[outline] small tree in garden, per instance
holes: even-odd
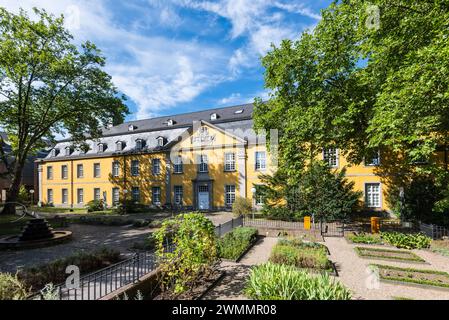
[[[213,263],[217,261],[218,257],[216,243],[215,228],[212,222],[200,213],[187,213],[168,220],[164,221],[161,228],[154,233],[156,244],[157,255],[160,260],[160,265],[164,278],[164,289],[173,284],[174,293],[178,294],[187,291],[188,287],[201,275],[207,275],[212,269]],[[171,252],[167,252],[165,246],[168,243],[172,243],[175,249]]]
[[[232,210],[234,217],[238,217],[249,214],[253,211],[251,200],[248,199],[243,197],[236,197],[235,201],[232,206]]]

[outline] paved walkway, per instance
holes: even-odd
[[[269,237],[261,237],[246,255],[237,263],[223,261],[221,265],[222,270],[226,270],[226,274],[222,281],[207,294],[203,299],[206,300],[224,300],[247,299],[243,294],[243,290],[250,270],[252,266],[267,262],[272,248],[277,242],[279,238]]]
[[[374,263],[401,267],[410,268],[436,270],[449,272],[449,258],[437,254],[426,250],[412,250],[429,264],[421,264],[370,259],[363,259],[357,256],[354,250],[355,244],[350,244],[343,238],[335,238],[327,237],[325,243],[331,252],[330,259],[336,264],[339,275],[337,279],[343,283],[354,292],[354,299],[385,300],[393,299],[393,297],[399,297],[423,300],[429,299],[444,300],[449,299],[449,289],[425,288],[409,285],[402,285],[377,282],[369,270],[367,265]],[[386,246],[368,246],[372,247],[386,248]],[[394,249],[391,246],[387,249]]]

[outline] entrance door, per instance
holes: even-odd
[[[200,210],[209,210],[209,193],[208,186],[199,186],[198,189],[198,206]]]

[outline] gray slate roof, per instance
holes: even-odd
[[[172,145],[177,142],[180,136],[191,128],[194,121],[199,121],[203,120],[252,143],[256,142],[252,118],[253,104],[246,104],[235,106],[222,108],[210,109],[201,111],[149,119],[126,122],[122,124],[109,128],[103,130],[103,137],[95,141],[91,140],[86,141],[90,147],[88,152],[84,153],[79,150],[73,150],[70,156],[65,156],[65,148],[72,146],[69,139],[59,141],[54,147],[60,152],[53,158],[50,152],[44,160],[69,160],[75,158],[82,158],[99,157],[131,153],[136,152],[136,139],[143,139],[145,142],[144,152],[160,151],[162,149],[167,149]],[[164,148],[157,147],[157,139],[160,135],[167,140]],[[125,146],[121,153],[116,151],[116,141],[123,141]],[[98,143],[105,143],[108,147],[101,153],[98,152]],[[210,117],[212,113],[217,113],[217,119],[212,121]],[[171,126],[166,125],[167,120],[173,120],[175,123]],[[134,131],[129,131],[129,125],[134,125]],[[258,139],[258,143],[264,143],[265,140]],[[242,110],[242,112],[235,112]]]

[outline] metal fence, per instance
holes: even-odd
[[[419,225],[420,231],[435,240],[440,239],[445,236],[449,236],[449,231],[447,228],[440,226],[432,224],[430,224],[420,223]]]
[[[215,234],[218,236],[216,237],[221,237],[232,230],[233,229],[240,226],[243,226],[244,222],[244,220],[243,216],[240,216],[240,217],[232,219],[226,222],[227,223],[219,224],[219,225],[215,227]]]
[[[67,287],[65,283],[55,286],[55,290],[52,295],[52,299],[63,300],[95,300],[100,299],[120,288],[132,283],[136,283],[141,277],[157,269],[156,255],[154,251],[149,251],[136,253],[130,258],[105,268],[81,277],[79,284],[76,288]],[[221,237],[235,228],[243,225],[243,217],[238,217],[215,227],[215,234],[219,237]],[[30,297],[33,300],[40,300],[44,299],[42,291]],[[174,249],[174,245],[166,245],[166,252],[172,252]]]
[[[268,228],[279,229],[300,230],[304,230],[304,222],[288,221],[277,220],[259,219],[254,219],[250,217],[245,217],[244,220],[244,225],[246,226],[253,227]],[[312,223],[311,227],[313,228],[318,227]]]

